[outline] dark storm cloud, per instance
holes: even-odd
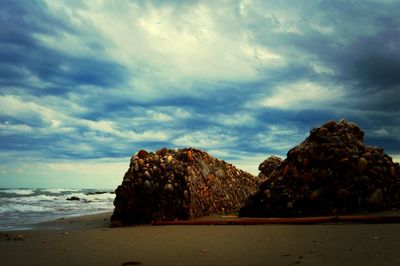
[[[0,37],[0,85],[7,91],[11,86],[24,93],[25,89],[30,91],[25,93],[37,95],[64,94],[75,89],[80,85],[92,85],[106,88],[115,84],[124,82],[127,73],[124,68],[117,63],[111,61],[105,57],[68,54],[49,48],[39,41],[35,34],[43,34],[56,36],[64,33],[79,34],[81,33],[61,19],[46,13],[46,6],[42,2],[30,1],[3,1],[1,5],[2,9],[0,17],[1,26]],[[97,50],[101,52],[103,48],[100,43],[84,44],[90,46],[90,50]]]
[[[400,154],[399,106],[400,74],[400,21],[398,14],[400,3],[393,1],[280,1],[253,1],[206,2],[192,1],[179,2],[149,1],[103,2],[88,4],[71,1],[0,1],[0,104],[1,158],[18,154],[44,161],[113,158],[124,158],[141,148],[153,150],[163,147],[183,147],[192,146],[208,150],[223,159],[250,165],[255,173],[258,163],[269,154],[285,155],[288,150],[306,137],[310,129],[328,120],[344,118],[355,122],[366,130],[366,143],[380,146],[393,155]]]
[[[398,101],[396,101],[396,92],[399,88],[400,80],[399,70],[400,62],[400,51],[395,47],[400,47],[400,20],[396,14],[400,7],[400,3],[394,1],[390,3],[370,2],[325,1],[320,3],[317,10],[323,16],[320,21],[321,27],[325,26],[326,32],[308,28],[308,34],[292,39],[294,45],[309,54],[313,55],[335,71],[334,75],[328,78],[348,86],[348,97],[357,97],[358,101],[353,101],[353,106],[369,110],[374,109],[378,111],[384,109],[389,112],[398,111]],[[309,21],[309,25],[304,25],[305,30],[313,22]]]
[[[301,77],[328,84],[345,87],[345,93],[343,98],[330,108],[317,106],[309,111],[301,111],[299,115],[294,115],[302,125],[318,124],[325,120],[340,117],[356,121],[366,130],[368,143],[381,146],[394,154],[398,153],[398,128],[399,120],[400,62],[400,20],[396,14],[400,7],[400,3],[395,1],[380,2],[376,1],[361,2],[335,1],[323,1],[318,4],[309,2],[307,7],[303,9],[299,8],[302,17],[296,22],[303,34],[288,33],[273,40],[279,49],[286,50],[292,46],[303,54],[309,56],[307,61],[300,57],[300,61],[293,57],[292,64],[297,65],[298,72],[291,66],[282,72],[282,77],[297,78]],[[318,73],[312,70],[309,59],[314,59],[325,65],[330,71]],[[259,39],[264,43],[269,43],[268,35],[260,35]],[[270,19],[268,23],[279,23],[279,18]],[[375,132],[387,132],[386,136],[376,136]]]

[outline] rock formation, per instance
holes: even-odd
[[[247,199],[257,189],[257,178],[246,172],[239,170],[234,166],[211,156],[204,152],[196,149],[188,149],[172,150],[164,148],[154,153],[141,150],[135,155],[131,159],[129,168],[124,177],[122,183],[116,190],[116,197],[114,201],[115,209],[111,218],[112,226],[119,226],[137,223],[145,223],[155,220],[164,220],[185,219],[213,214],[224,214],[237,213]]]
[[[265,217],[285,217],[319,215],[324,215],[386,209],[400,206],[400,168],[398,163],[394,163],[391,157],[385,154],[381,148],[366,145],[363,143],[364,133],[358,126],[353,123],[342,120],[338,123],[332,120],[320,127],[312,129],[309,136],[299,145],[289,151],[285,160],[281,161],[275,157],[269,158],[260,165],[260,178],[264,180],[260,183],[258,191],[250,197],[239,213],[240,216]]]

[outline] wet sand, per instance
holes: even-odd
[[[369,265],[400,265],[400,224],[328,224],[306,225],[176,225],[161,226],[142,225],[120,228],[109,228],[110,213],[101,214],[58,220],[41,224],[34,230],[6,232],[0,232],[0,265]],[[6,240],[10,238],[18,238],[22,236],[24,240]]]

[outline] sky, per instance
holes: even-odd
[[[304,140],[311,129],[329,120],[345,119],[356,123],[366,132],[366,144],[380,146],[396,160],[400,161],[400,0],[324,1],[155,1],[89,1],[59,1],[0,0],[0,187],[59,187],[114,188],[121,183],[124,172],[128,169],[130,157],[140,149],[154,151],[163,147],[175,148],[196,147],[257,175],[259,163],[272,154],[285,157],[288,150]]]

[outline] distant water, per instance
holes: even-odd
[[[0,189],[0,231],[11,230],[19,230],[32,228],[34,224],[64,217],[70,217],[105,212],[113,210],[113,201],[115,197],[111,190],[81,189]],[[70,201],[66,199],[72,197],[78,197],[80,201]],[[105,192],[107,193],[95,194],[94,193]]]

